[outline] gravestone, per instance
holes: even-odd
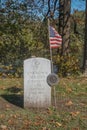
[[[24,61],[24,107],[27,108],[46,108],[50,106],[51,104],[51,87],[48,85],[47,80],[47,76],[51,73],[51,69],[50,60],[43,58],[36,57],[38,58],[33,57],[35,58],[30,58]]]

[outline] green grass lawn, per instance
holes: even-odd
[[[23,106],[23,79],[16,78],[8,79],[0,79],[0,130],[87,130],[87,78],[85,77],[71,77],[67,78],[60,78],[60,80],[58,86],[55,87],[56,93],[54,98],[54,88],[52,88],[52,105],[50,108],[44,109],[24,109]]]

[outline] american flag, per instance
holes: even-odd
[[[50,44],[50,48],[59,48],[61,46],[62,42],[62,38],[55,29],[56,28],[54,28],[50,26],[49,27],[49,33],[50,39],[49,37]]]

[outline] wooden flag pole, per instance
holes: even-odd
[[[49,40],[50,52],[51,64],[51,73],[53,73],[53,67],[52,54],[52,50],[50,44],[50,34],[49,29],[50,25],[49,18],[48,19],[48,34]]]
[[[50,44],[50,34],[49,29],[50,31],[49,26],[50,28],[49,24],[50,26],[49,17],[48,20],[48,34],[49,40],[50,52],[51,64],[51,73],[53,73],[53,65],[52,54],[52,50]],[[54,101],[55,107],[55,109],[57,105],[56,104],[56,93],[55,86],[53,86]]]

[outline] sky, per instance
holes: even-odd
[[[73,8],[76,9],[82,10],[85,9],[85,0],[71,0],[72,6],[71,4],[72,8],[73,11]],[[3,2],[8,0],[0,0],[0,2]],[[21,1],[23,0],[18,0]],[[54,0],[52,0],[52,1],[53,1]]]
[[[81,10],[85,10],[85,6],[86,4],[85,3],[86,0],[71,0],[71,13],[73,13],[74,12],[74,10],[79,10],[80,12]],[[0,0],[1,3],[3,3],[6,2],[7,0]],[[44,12],[46,10],[46,8],[43,9],[41,9],[44,10],[42,12]],[[23,1],[23,0],[18,0],[18,1]],[[42,17],[44,16],[41,14]],[[54,1],[54,0],[51,0],[51,1]],[[38,12],[36,12],[38,14]],[[16,1],[16,0],[15,0]],[[24,0],[25,1],[25,0]],[[47,1],[47,0],[46,0]],[[39,14],[40,15],[40,14]]]
[[[77,9],[81,11],[81,10],[85,10],[85,1],[81,0],[70,0],[72,1],[71,4],[71,12],[72,12]]]

